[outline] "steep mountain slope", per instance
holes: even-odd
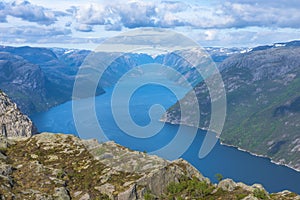
[[[17,102],[21,110],[26,113],[29,113],[30,110],[37,111],[43,110],[45,106],[43,102],[46,102],[46,96],[47,96],[45,88],[45,78],[44,74],[38,66],[31,63],[19,56],[14,55],[10,53],[4,52],[0,52],[0,88],[10,96],[16,102]]]
[[[72,53],[73,59],[65,60],[64,57],[60,58],[50,49],[44,48],[22,47],[14,47],[0,46],[0,78],[0,88],[9,94],[14,101],[17,102],[22,111],[27,114],[44,111],[51,107],[65,102],[71,99],[73,86],[75,78],[78,68],[77,64],[82,62],[86,55],[82,55],[80,51]],[[97,94],[103,93],[101,86],[97,92]]]
[[[31,121],[26,115],[23,115],[17,107],[17,105],[11,101],[5,93],[0,90],[0,120],[1,130],[0,135],[7,137],[23,136],[23,137],[27,136],[27,137],[37,133],[37,129],[36,128]]]
[[[278,45],[271,48],[257,48],[253,51],[228,58],[221,64],[220,68],[225,69],[221,72],[227,94],[227,117],[221,138],[222,142],[242,148],[253,153],[269,157],[276,161],[294,168],[300,171],[300,114],[299,110],[300,86],[300,47],[295,42],[284,45]],[[210,100],[207,89],[204,83],[200,83],[195,88],[201,109],[201,120],[199,126],[201,128],[207,128],[209,123]],[[180,111],[178,103],[169,109],[163,119],[168,122],[189,124],[190,118],[180,122]],[[182,101],[187,103],[191,102],[188,94]]]
[[[164,54],[159,55],[155,58],[155,62],[167,66],[171,67],[181,74],[194,86],[202,80],[201,76],[195,68],[195,67],[191,65],[190,61],[196,59],[198,58],[196,57],[202,57],[207,55],[205,54],[208,54],[213,62],[217,65],[217,67],[227,58],[234,55],[247,50],[244,48],[221,48],[205,47],[207,48],[203,48],[203,52],[199,51],[199,48],[198,50],[186,49],[179,50],[172,52]],[[189,60],[188,61],[183,58],[189,58]]]
[[[218,184],[213,184],[188,163],[181,159],[170,162],[156,156],[152,156],[141,152],[135,152],[111,142],[99,144],[94,140],[81,140],[71,135],[44,133],[23,139],[12,138],[8,140],[2,137],[0,141],[1,148],[0,157],[0,199],[35,199],[46,200],[59,199],[63,200],[115,199],[122,200],[145,199],[223,199],[227,200],[242,199],[287,199],[299,200],[300,196],[287,191],[274,194],[268,194],[261,185],[248,186],[242,183],[236,183],[229,179],[225,179]]]
[[[70,70],[75,69],[80,66],[86,57],[87,56],[92,52],[88,50],[69,49],[59,48],[50,48],[60,61],[68,65],[69,67],[69,72],[74,72],[71,74],[75,75],[77,71],[77,70],[72,71]]]

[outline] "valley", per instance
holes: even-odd
[[[182,152],[182,156],[190,162],[213,181],[215,173],[221,173],[228,177],[250,184],[260,181],[269,191],[280,191],[286,187],[293,191],[299,192],[295,186],[299,183],[291,177],[297,177],[299,173],[282,166],[273,165],[268,159],[255,157],[234,148],[222,146],[221,144],[237,147],[241,150],[272,159],[273,162],[299,170],[299,120],[299,65],[298,56],[300,52],[299,42],[295,41],[250,49],[246,48],[206,48],[221,71],[227,94],[227,117],[222,135],[215,149],[207,159],[199,160],[197,153],[205,135],[205,131],[199,130],[191,147]],[[1,75],[0,88],[10,96],[18,105],[21,111],[30,115],[37,127],[39,132],[62,132],[78,135],[73,120],[71,107],[72,89],[78,69],[90,51],[82,50],[54,48],[12,47],[0,46],[0,61]],[[181,61],[176,52],[172,52],[154,57],[143,53],[136,53],[124,54],[112,63],[97,88],[97,113],[100,122],[104,127],[104,131],[109,140],[113,140],[127,147],[140,151],[153,152],[171,141],[180,124],[189,125],[189,117],[181,121],[177,100],[173,95],[160,88],[149,89],[144,93],[153,96],[150,102],[144,100],[148,98],[141,94],[136,96],[137,100],[131,105],[133,119],[143,125],[148,124],[147,112],[153,103],[159,103],[164,105],[166,112],[163,116],[157,114],[155,118],[158,126],[160,120],[172,124],[166,124],[163,130],[156,137],[143,141],[127,136],[122,136],[123,132],[118,127],[113,120],[109,104],[114,83],[127,71],[137,66],[152,63],[161,64],[171,66],[185,76],[194,86],[201,109],[201,119],[197,128],[205,130],[209,124],[210,110],[209,93],[204,83],[192,77],[196,76],[189,63]],[[181,93],[182,101],[189,106],[189,94],[185,94],[182,89],[178,88]],[[104,138],[91,132],[85,136],[79,135],[84,138],[96,137],[100,142]],[[167,159],[172,159],[172,154],[168,153],[157,154]],[[261,173],[248,167],[254,164],[261,169]],[[99,56],[111,56],[106,52],[100,52]],[[209,163],[217,167],[213,169],[205,167]],[[222,164],[216,164],[214,160],[219,160]],[[275,181],[273,174],[279,174]],[[226,159],[231,160],[225,167]],[[186,135],[190,129],[186,126]],[[242,172],[247,169],[247,176]],[[230,157],[240,157],[237,160]]]

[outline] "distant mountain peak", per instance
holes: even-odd
[[[281,42],[275,43],[271,45],[266,45],[254,47],[251,51],[257,51],[269,49],[275,48],[290,47],[300,47],[300,40],[294,40],[296,41],[285,42]]]

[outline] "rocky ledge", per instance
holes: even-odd
[[[248,186],[242,183],[236,183],[229,179],[221,180],[218,185],[212,183],[187,162],[181,159],[170,162],[159,157],[140,152],[136,152],[112,142],[100,144],[95,140],[83,140],[71,135],[61,134],[43,133],[29,137],[16,137],[6,138],[1,135],[0,144],[0,199],[31,199],[48,200],[55,199],[66,200],[73,199],[77,200],[100,199],[116,199],[120,200],[143,199],[240,199],[248,200],[263,199],[287,199],[300,200],[299,196],[288,191],[272,194],[267,193],[261,185]]]
[[[0,135],[3,135],[7,137],[14,136],[30,136],[37,133],[37,129],[36,128],[31,121],[27,116],[21,113],[16,104],[11,101],[5,93],[0,90],[0,127],[1,125]]]

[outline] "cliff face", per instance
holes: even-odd
[[[247,53],[236,55],[225,60],[219,67],[224,70],[221,73],[225,86],[227,98],[227,114],[223,132],[220,138],[222,142],[244,149],[253,153],[269,157],[274,161],[287,165],[300,171],[300,137],[299,133],[300,121],[300,64],[299,60],[300,50],[299,44],[295,43],[288,43],[284,46],[277,47],[273,46],[264,47],[257,48]],[[197,95],[201,112],[200,122],[197,126],[201,128],[207,129],[209,124],[211,107],[209,93],[205,84],[201,81],[194,89]],[[190,111],[191,115],[182,120],[180,118],[180,109],[178,103],[169,109],[162,119],[167,122],[188,124],[192,121],[195,102],[187,95],[181,102],[191,106]]]
[[[57,199],[64,200],[115,199],[122,200],[145,199],[247,199],[300,199],[296,194],[286,191],[274,194],[268,194],[261,185],[248,186],[241,183],[236,183],[229,179],[224,180],[218,184],[213,184],[188,163],[182,159],[171,162],[158,157],[131,150],[111,142],[99,144],[94,140],[81,140],[71,135],[46,133],[42,133],[29,138],[1,138],[0,143],[1,148],[0,159],[0,199],[35,199],[46,200]]]
[[[5,137],[27,136],[27,137],[32,135],[36,133],[38,131],[37,130],[29,118],[25,115],[21,113],[16,104],[11,101],[6,94],[1,91],[0,92],[0,120],[1,130],[0,135],[7,136]]]

